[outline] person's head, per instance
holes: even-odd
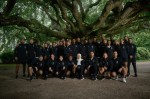
[[[21,39],[20,43],[23,44],[25,43],[25,39],[23,39],[25,38]]]
[[[119,41],[117,40],[116,39],[114,43],[116,44],[114,45],[119,45]]]
[[[109,39],[107,43],[109,45],[111,45],[111,41]]]
[[[129,38],[129,43],[132,44],[133,43],[132,38]]]
[[[117,51],[114,51],[113,53],[113,57],[116,58],[118,57],[118,55]]]
[[[104,59],[107,59],[108,58],[108,54],[106,53],[104,53],[103,56]]]
[[[76,40],[74,39],[73,38],[71,43],[74,44],[76,43]]]
[[[88,42],[88,40],[86,38],[84,41],[84,44],[87,44]]]
[[[129,39],[128,35],[127,37],[126,35],[124,38],[125,41],[128,41]]]
[[[88,39],[88,43],[90,43],[91,45],[92,41],[91,39],[90,39]]]
[[[56,47],[56,43],[54,41],[52,44],[53,47]]]
[[[33,39],[30,39],[29,43],[30,41],[30,44],[32,44],[34,43]]]
[[[93,42],[97,42],[97,40],[95,36],[93,39]]]
[[[106,44],[107,44],[107,39],[103,39],[103,43]]]
[[[66,40],[66,46],[69,46],[70,44],[69,40]]]
[[[124,40],[122,39],[120,39],[120,44],[124,44]]]
[[[41,61],[43,61],[43,56],[41,54],[39,57],[40,62]]]
[[[59,56],[59,60],[62,61],[63,61],[63,56]]]
[[[93,58],[94,56],[94,52],[90,52],[90,57]]]
[[[71,55],[70,54],[68,58],[71,62],[73,60],[73,56]]]
[[[47,48],[48,46],[48,44],[46,43],[44,43],[44,47]]]
[[[77,54],[77,59],[81,59],[82,57],[80,53]]]
[[[59,41],[59,45],[63,45],[62,41]]]
[[[54,60],[55,58],[54,54],[51,54],[51,60]]]
[[[78,36],[77,41],[78,42],[80,42],[80,38]]]

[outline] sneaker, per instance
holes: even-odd
[[[101,81],[105,80],[105,77],[103,77],[102,79],[101,77]]]
[[[118,76],[116,76],[115,80],[118,80]]]
[[[65,78],[67,77],[63,77],[63,80],[67,79]]]
[[[94,80],[95,81],[98,79],[95,77]]]
[[[123,81],[125,84],[126,82],[126,78],[123,78],[122,82]]]
[[[81,78],[80,79],[80,80],[84,80],[84,77],[83,77]]]

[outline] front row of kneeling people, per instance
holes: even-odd
[[[104,53],[102,58],[100,59],[96,57],[95,58],[94,52],[90,52],[89,59],[86,60],[82,59],[82,57],[80,53],[77,54],[77,58],[75,59],[74,60],[72,54],[71,56],[70,54],[66,62],[63,57],[64,56],[59,56],[59,60],[55,60],[55,58],[54,54],[51,54],[51,55],[47,62],[45,62],[42,55],[38,58],[37,58],[32,62],[30,67],[29,68],[29,76],[30,76],[29,80],[32,80],[34,76],[35,77],[37,78],[40,77],[47,79],[49,76],[54,77],[59,77],[60,79],[64,79],[67,77],[73,78],[77,78],[83,80],[85,75],[86,76],[89,75],[90,79],[95,80],[98,78],[102,80],[106,79],[104,78],[113,79],[118,79],[118,75],[120,75],[122,77],[122,81],[125,82],[126,82],[126,78],[128,69],[125,62],[120,58],[119,59],[117,51],[114,51],[113,54],[113,58],[111,59],[108,58],[108,54],[106,53]]]

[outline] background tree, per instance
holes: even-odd
[[[2,52],[12,49],[17,42],[18,38],[23,36],[27,39],[33,37],[41,41],[51,40],[64,38],[85,37],[91,37],[95,36],[99,37],[104,34],[109,36],[116,35],[122,33],[125,35],[126,33],[130,35],[130,34],[137,35],[134,33],[142,33],[149,32],[150,28],[150,0],[0,0],[0,43],[0,48]]]

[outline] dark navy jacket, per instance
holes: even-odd
[[[133,57],[134,59],[136,55],[136,45],[134,44],[128,44],[128,56],[132,55]]]
[[[107,67],[107,71],[111,71],[113,68],[113,64],[111,60],[107,59],[101,59],[99,67],[100,66],[101,67],[105,67],[103,66]]]
[[[87,65],[89,66],[90,65],[92,67],[98,67],[99,63],[98,64],[98,59],[95,57],[91,60],[89,57]]]
[[[33,44],[28,44],[27,46],[28,58],[30,59],[34,59],[36,54],[35,45]]]
[[[55,60],[48,60],[46,64],[47,67],[51,67],[52,69],[56,69],[57,65],[57,61]]]
[[[36,57],[40,57],[38,56],[43,55],[42,50],[43,52],[43,49],[41,45],[36,45],[35,47]]]
[[[123,45],[120,45],[119,50],[119,56],[120,58],[124,58],[127,59],[128,57],[127,48],[125,44],[121,44]]]
[[[27,48],[26,44],[19,44],[15,49],[15,56],[18,57],[19,60],[26,60],[27,55],[26,51],[27,53]]]
[[[31,63],[33,67],[36,67],[40,69],[43,69],[45,65],[45,62],[43,61],[38,60],[40,59],[34,59],[32,63]]]
[[[113,69],[115,71],[122,67],[122,59],[118,57],[118,58],[115,59],[113,58],[112,57]]]

